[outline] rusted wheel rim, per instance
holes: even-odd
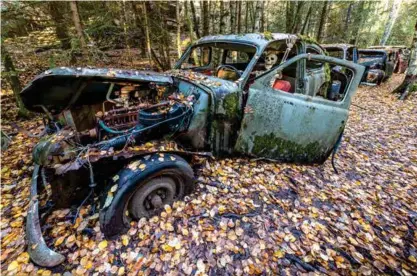
[[[133,218],[138,219],[142,217],[150,217],[157,214],[166,204],[171,205],[174,200],[176,192],[176,184],[173,178],[167,177],[159,177],[153,179],[149,181],[135,192],[131,199],[129,203],[128,209],[129,213]]]

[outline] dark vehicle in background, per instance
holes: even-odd
[[[54,208],[66,208],[76,203],[85,202],[96,194],[101,196],[100,227],[106,237],[111,238],[129,229],[131,220],[156,215],[164,206],[182,198],[194,189],[194,173],[189,163],[193,157],[236,155],[263,158],[286,162],[316,164],[323,163],[336,148],[347,121],[352,98],[356,91],[364,70],[363,66],[344,60],[327,56],[319,45],[290,34],[241,34],[203,37],[189,47],[171,71],[160,73],[147,71],[87,68],[72,68],[62,67],[49,70],[36,77],[21,93],[24,104],[31,111],[43,113],[47,135],[35,147],[33,152],[34,168],[26,227],[29,254],[34,262],[43,266],[54,266],[64,261],[64,256],[49,249],[43,239],[39,219],[40,199],[37,188],[50,183]],[[329,66],[339,66],[340,72],[329,71]]]
[[[351,44],[322,44],[321,46],[324,48],[329,56],[338,58],[350,61],[356,63],[358,62],[358,50],[356,46]]]
[[[362,78],[362,82],[366,84],[374,85],[378,85],[389,78],[393,74],[395,63],[395,54],[390,51],[378,49],[358,49],[359,56],[358,63],[366,67],[365,72]]]
[[[400,73],[398,74],[404,73],[408,67],[408,65],[410,57],[411,52],[409,48],[403,45],[395,46],[390,45],[388,46],[372,46],[368,48],[371,49],[381,49],[386,50],[393,53],[395,56],[394,74],[395,73]]]

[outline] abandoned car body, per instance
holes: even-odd
[[[358,50],[356,46],[351,44],[322,44],[321,46],[325,49],[328,55],[334,57],[350,61],[356,63],[358,62]]]
[[[389,78],[393,74],[395,58],[394,54],[388,51],[379,49],[359,49],[359,58],[358,63],[366,67],[365,72],[363,76],[362,81],[368,84],[374,85],[376,84],[378,85]]]
[[[236,154],[297,163],[323,163],[335,148],[347,121],[349,107],[364,70],[363,66],[324,55],[321,47],[293,35],[281,34],[214,35],[202,38],[187,49],[172,71],[163,74],[143,71],[81,68],[58,68],[47,71],[35,78],[21,93],[25,106],[33,111],[44,112],[48,135],[39,142],[33,153],[35,168],[32,181],[31,202],[26,225],[29,253],[34,262],[43,266],[54,266],[65,260],[62,255],[49,249],[43,239],[39,221],[37,184],[50,183],[55,208],[67,206],[75,199],[83,203],[96,192],[103,194],[100,212],[100,227],[106,237],[115,236],[129,228],[130,220],[156,214],[161,207],[183,197],[193,189],[194,173],[186,160],[195,155],[203,156]],[[328,64],[344,67],[343,72],[331,72]]]
[[[381,49],[393,52],[395,56],[395,60],[394,73],[405,73],[406,69],[408,68],[408,64],[410,57],[411,51],[407,48],[409,47],[399,45],[397,46],[391,45],[388,45],[384,46],[372,46],[368,48],[371,49]]]

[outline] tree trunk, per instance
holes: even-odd
[[[198,20],[197,18],[195,8],[193,1],[194,0],[190,0],[191,11],[193,20],[193,24],[195,33],[197,37],[198,40],[201,36],[200,37],[199,26]]]
[[[248,30],[249,26],[248,22],[249,16],[249,2],[245,2],[245,32],[248,33],[249,29]]]
[[[202,5],[202,14],[201,19],[202,17],[202,36],[207,36],[209,33],[209,13],[208,8],[209,2],[207,1],[203,1],[199,3],[203,4]]]
[[[291,33],[291,30],[293,25],[294,17],[294,8],[295,2],[291,1],[287,1],[286,4],[286,31],[287,33]]]
[[[256,32],[260,32],[261,20],[261,16],[263,11],[262,10],[262,2],[264,1],[257,1],[256,4],[254,20],[253,25],[253,31]]]
[[[194,37],[193,32],[193,23],[191,17],[190,18],[189,13],[187,1],[185,1],[184,4],[184,9],[185,17],[187,22],[187,26],[189,31],[190,43],[193,43],[194,39],[192,38]]]
[[[223,34],[224,33],[225,25],[226,25],[225,21],[224,6],[224,2],[222,1],[220,1],[220,16],[219,14],[220,19],[219,30],[219,34]]]
[[[357,12],[359,15],[359,19],[358,23],[356,19],[355,19],[352,26],[355,28],[351,28],[351,39],[349,42],[349,43],[354,45],[358,44],[358,43],[360,36],[361,30],[363,26],[365,19],[365,1],[361,1],[359,5],[358,12]]]
[[[142,2],[142,6],[144,22],[145,40],[146,42],[147,54],[150,66],[151,66],[152,69],[152,58],[151,43],[150,38],[148,21],[147,6],[146,7],[147,2]]]
[[[402,100],[406,99],[409,94],[413,92],[416,93],[417,89],[417,20],[414,29],[414,33],[412,45],[412,50],[408,66],[406,73],[406,75],[402,84],[394,90],[394,93],[399,93],[400,95],[400,99]]]
[[[295,16],[291,30],[291,33],[297,33],[298,31],[299,26],[301,19],[300,21],[302,8],[303,7],[305,3],[304,1],[300,1],[297,3],[297,7],[296,11]]]
[[[65,7],[63,2],[51,1],[52,2],[48,2],[48,6],[51,17],[54,22],[55,28],[55,32],[57,36],[61,43],[61,47],[64,49],[70,49],[71,47],[70,38],[68,34],[68,30],[67,25],[64,19],[63,13]]]
[[[182,54],[181,47],[181,29],[180,6],[180,2],[181,1],[177,0],[176,5],[176,26],[177,31],[176,36],[177,48],[177,52],[178,58],[180,58]]]
[[[236,4],[235,1],[231,0],[230,2],[229,0],[229,5],[230,21],[230,33],[235,33],[235,8]]]
[[[237,4],[238,5],[237,10],[237,33],[241,33],[241,14],[242,2],[240,1],[238,1]]]
[[[394,0],[388,20],[385,27],[383,35],[381,40],[380,45],[385,45],[389,38],[393,27],[397,18],[401,3],[401,0]]]
[[[216,32],[216,27],[215,23],[217,2],[215,1],[211,1],[209,2],[210,8],[210,24],[209,33],[211,34],[215,34]]]
[[[28,118],[30,114],[28,110],[25,107],[20,96],[20,93],[22,89],[21,86],[18,76],[18,74],[15,69],[12,59],[2,42],[1,49],[1,53],[3,61],[4,68],[4,72],[13,92],[17,107],[18,107],[18,116]]]
[[[311,2],[305,19],[301,32],[302,36],[303,35],[306,33],[307,27],[308,26],[311,15],[312,9],[311,4]]]
[[[80,18],[76,1],[70,1],[70,9],[71,7],[73,21],[77,35],[77,37],[80,43],[81,48],[85,49],[86,45],[85,39],[83,34],[83,30]]]
[[[137,5],[141,4],[138,2],[131,1],[132,10],[134,15],[135,28],[139,30],[140,34],[142,37],[146,37],[145,31],[143,25],[138,7]],[[141,49],[141,53],[140,54],[141,58],[146,58],[147,56],[147,48],[146,39],[141,39],[140,41],[139,48]]]
[[[345,33],[349,33],[348,31],[350,20],[351,22],[351,14],[353,3],[350,3],[347,10],[347,13],[345,21],[344,31]]]
[[[316,40],[319,42],[321,42],[321,39],[323,35],[323,30],[326,22],[327,16],[328,1],[327,1],[323,3],[322,13],[321,14],[318,31],[317,33]]]
[[[265,1],[261,1],[261,10],[260,31],[262,34],[265,30],[264,31],[265,20]]]

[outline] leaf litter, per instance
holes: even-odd
[[[417,204],[415,198],[417,188],[417,96],[412,96],[406,101],[399,101],[390,92],[402,81],[402,76],[396,75],[379,87],[361,87],[354,99],[344,137],[335,162],[340,174],[335,174],[329,161],[319,166],[304,166],[266,162],[252,159],[234,158],[203,161],[196,171],[198,182],[195,192],[170,206],[165,206],[164,211],[158,216],[133,222],[129,231],[115,240],[106,240],[100,231],[98,213],[91,215],[91,206],[84,206],[75,222],[69,217],[70,209],[54,211],[43,224],[44,236],[49,247],[67,256],[65,263],[50,270],[36,266],[30,262],[24,238],[24,222],[29,201],[29,189],[32,170],[31,152],[38,139],[16,134],[9,148],[2,155],[1,182],[1,261],[3,273],[11,275],[22,274],[52,275],[69,272],[73,275],[97,274],[132,275],[166,274],[207,275],[240,275],[313,273],[338,275],[357,274],[367,275],[378,274],[412,275],[417,269]],[[18,125],[33,132],[41,132],[41,120],[37,117],[30,121],[19,121]],[[2,126],[7,133],[12,131],[8,115],[3,117]],[[11,103],[6,114],[14,113]],[[12,97],[2,90],[3,97]]]

